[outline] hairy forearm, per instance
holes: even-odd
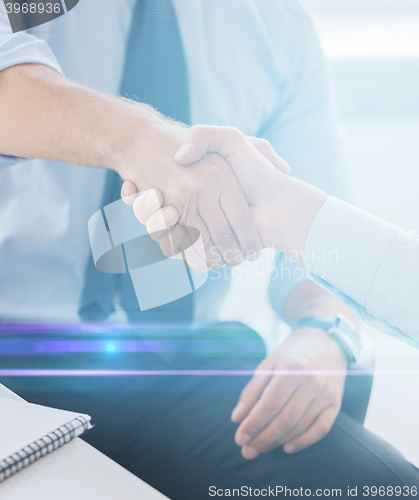
[[[138,148],[149,143],[153,128],[160,126],[161,118],[151,107],[115,97],[90,89],[62,76],[53,70],[41,65],[30,64],[15,66],[0,72],[0,154],[30,158],[38,158],[78,164],[94,167],[103,167],[121,170],[125,164],[130,163],[134,140]],[[141,162],[137,162],[137,168],[142,169]]]

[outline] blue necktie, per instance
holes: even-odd
[[[127,45],[125,67],[121,87],[121,93],[124,97],[151,105],[164,115],[185,123],[190,123],[189,99],[187,71],[181,39],[174,10],[170,0],[138,0],[134,9],[132,23]],[[92,256],[90,256],[85,275],[85,283],[79,311],[80,318],[84,321],[104,321],[114,310],[113,305],[115,293],[119,292],[121,304],[131,322],[156,323],[167,323],[188,322],[192,319],[193,309],[193,295],[191,294],[170,304],[142,312],[140,310],[130,275],[126,274],[112,274],[102,273],[96,269]],[[103,207],[119,199],[122,182],[119,176],[113,171],[108,171],[102,205]]]

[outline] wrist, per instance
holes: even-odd
[[[346,370],[349,363],[346,355],[338,344],[323,328],[311,327],[297,328],[293,330],[289,338],[293,340],[298,340],[309,353],[309,356],[327,358],[328,362],[332,362],[334,367],[338,369]],[[318,360],[315,366],[318,366]]]
[[[104,142],[104,149],[107,160],[107,166],[105,167],[115,169],[124,180],[132,178],[134,168],[137,174],[145,168],[145,164],[148,163],[146,157],[152,153],[153,144],[158,136],[161,135],[165,125],[160,116],[156,113],[154,109],[146,105],[135,103],[131,101],[121,99],[114,120],[109,120],[109,126],[107,132],[108,140]]]
[[[333,316],[327,316],[320,315],[316,316],[312,316],[300,319],[294,326],[294,331],[309,329],[316,329],[325,331],[336,344],[345,357],[348,363],[353,364],[359,360],[363,348],[361,336],[359,332],[359,328],[348,319],[341,315]]]
[[[262,227],[261,234],[265,246],[272,246],[302,261],[306,241],[312,225],[318,213],[328,198],[327,194],[310,185],[290,176],[285,177],[280,191],[273,202],[262,208],[258,223]]]
[[[114,168],[124,180],[130,179],[137,185],[137,189],[142,190],[153,188],[160,188],[162,180],[161,173],[168,169],[175,173],[175,168],[180,166],[174,160],[175,154],[185,139],[188,130],[186,126],[162,115],[148,105],[132,103],[134,109],[130,109],[123,120],[124,126],[119,132],[113,154],[114,160]]]
[[[360,319],[353,313],[335,297],[314,282],[310,280],[296,287],[290,294],[287,299],[284,306],[283,313],[285,320],[292,325],[302,318],[310,316],[323,315],[332,316],[343,315],[349,319],[359,327]]]

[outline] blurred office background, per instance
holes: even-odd
[[[407,230],[419,230],[419,0],[303,0],[303,4],[312,15],[329,63],[334,82],[338,111],[349,168],[358,205],[372,213],[396,224]],[[375,381],[366,424],[367,428],[389,441],[419,468],[419,352],[375,331],[371,331],[377,357]],[[239,279],[233,281],[233,290],[222,312],[223,318],[244,320],[263,334],[268,345],[277,334],[278,324],[268,307],[266,294],[267,280]]]
[[[339,116],[343,131],[343,139],[358,205],[367,210],[406,229],[419,231],[419,0],[304,0],[305,6],[312,14],[333,74]],[[377,332],[372,332],[377,355],[377,371],[366,426],[389,441],[419,467],[419,352],[401,344]]]

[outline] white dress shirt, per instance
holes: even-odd
[[[295,175],[342,199],[350,199],[345,166],[335,125],[325,64],[311,21],[296,0],[173,0],[183,41],[188,69],[192,123],[235,126],[247,134],[266,137],[274,147],[292,166]],[[0,157],[0,192],[0,319],[15,321],[78,321],[77,311],[84,283],[85,266],[90,253],[87,226],[89,217],[100,208],[105,176],[104,170],[40,160],[20,161],[14,158]],[[114,95],[118,93],[124,65],[125,47],[135,0],[83,0],[70,12],[55,20],[25,33],[12,34],[4,8],[4,2],[0,1],[0,70],[26,62],[45,64],[81,83]],[[211,280],[195,294],[198,319],[211,319],[211,305],[222,299],[228,285],[224,280]],[[288,294],[303,278],[292,273],[271,284],[272,301],[280,312]],[[291,270],[299,264],[289,263]]]
[[[335,198],[331,197],[321,209],[314,222],[305,246],[304,262],[314,280],[338,297],[358,314],[364,322],[413,346],[419,347],[419,236],[414,232],[406,232],[399,228]]]

